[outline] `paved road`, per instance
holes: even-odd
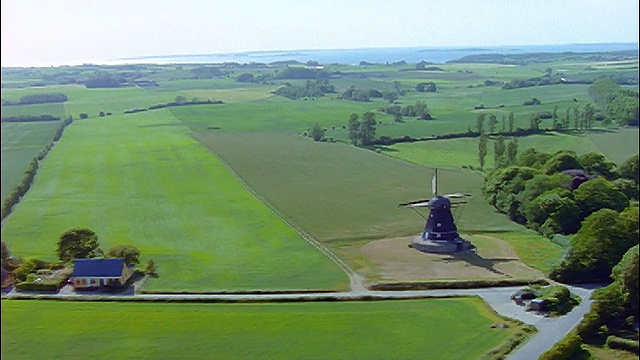
[[[228,301],[242,300],[249,301],[289,300],[316,301],[334,299],[355,300],[364,298],[373,299],[395,299],[429,297],[439,297],[456,295],[479,296],[500,315],[517,320],[536,327],[538,331],[528,342],[519,348],[507,358],[511,360],[529,360],[538,359],[541,354],[550,348],[577,325],[589,310],[591,303],[590,296],[599,285],[591,285],[582,287],[568,286],[571,291],[581,297],[581,303],[568,314],[558,318],[548,318],[533,312],[526,311],[524,307],[516,305],[510,297],[523,286],[470,289],[445,289],[410,291],[370,291],[363,289],[348,292],[328,293],[298,293],[276,294],[136,294],[133,290],[123,293],[109,295],[115,300],[121,299],[130,301],[132,296],[141,300],[156,300],[161,299],[191,301],[195,300]],[[76,293],[68,285],[57,294],[45,294],[35,295],[41,298],[62,298],[89,300],[105,293],[88,292]],[[6,295],[7,299],[26,295],[14,291]]]

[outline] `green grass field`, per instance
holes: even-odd
[[[573,150],[579,155],[589,152],[603,153],[609,160],[619,164],[638,152],[638,128],[604,131],[593,131],[585,133],[566,134],[560,133],[549,133],[518,138],[518,152],[521,153],[530,148],[551,154],[561,150]],[[380,148],[384,154],[413,163],[432,167],[458,169],[470,166],[474,168],[479,168],[478,150],[478,138],[461,138],[459,139],[433,140],[410,143],[400,143]],[[494,168],[493,144],[495,137],[488,141],[488,152],[485,158],[485,170]],[[505,137],[505,141],[509,141],[510,137]]]
[[[156,359],[160,358],[281,359],[285,358],[306,359],[407,359],[427,357],[431,359],[477,359],[516,333],[519,326],[494,314],[479,298],[442,299],[353,302],[318,302],[255,304],[121,303],[104,302],[2,301],[2,357],[9,359],[60,358],[69,359]],[[512,327],[492,330],[491,325],[499,322],[511,323]]]
[[[371,239],[411,235],[420,232],[425,224],[422,217],[409,209],[398,208],[399,203],[431,197],[431,179],[434,173],[432,169],[398,160],[371,151],[339,143],[320,143],[297,135],[248,133],[200,133],[195,136],[208,146],[225,161],[256,191],[281,212],[302,228],[321,241]],[[455,210],[460,215],[459,226],[463,231],[497,231],[516,230],[521,228],[503,216],[494,212],[479,194],[483,176],[471,171],[461,169],[438,172],[441,192],[469,192],[473,195],[465,206]]]
[[[52,141],[55,133],[60,125],[60,121],[53,121],[49,122],[15,123],[1,123],[1,130],[2,182],[0,195],[3,200],[21,182],[27,169],[34,158],[44,149],[46,145]]]
[[[18,206],[2,230],[2,238],[9,243],[14,253],[54,260],[57,239],[64,231],[76,227],[88,227],[97,233],[105,250],[117,244],[133,244],[141,250],[143,261],[154,258],[160,275],[147,283],[146,290],[236,291],[240,290],[335,289],[344,287],[348,278],[336,265],[304,240],[245,189],[212,154],[185,133],[187,128],[167,111],[159,111],[76,122],[67,129],[64,136],[41,167],[34,185]]]

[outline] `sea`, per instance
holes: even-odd
[[[134,57],[114,59],[111,63],[116,64],[196,64],[237,63],[241,64],[260,63],[267,64],[284,61],[297,61],[303,63],[310,61],[315,61],[321,64],[350,64],[355,65],[364,62],[385,64],[403,61],[410,63],[417,63],[423,61],[436,64],[441,64],[473,54],[511,54],[534,53],[555,53],[570,52],[579,53],[621,51],[634,50],[638,52],[638,43],[599,43],[593,44],[536,45],[516,46],[474,47],[425,47],[379,48],[343,49],[307,50],[257,51],[230,53],[166,55]]]

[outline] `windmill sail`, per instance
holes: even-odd
[[[436,176],[435,174],[432,180],[432,191],[434,195],[437,195],[437,169],[436,172]]]

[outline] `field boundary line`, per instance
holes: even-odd
[[[363,277],[354,270],[337,255],[324,245],[318,241],[312,236],[298,226],[292,221],[288,220],[285,216],[263,197],[247,184],[232,167],[211,149],[207,147],[198,140],[192,136],[197,142],[209,150],[237,181],[259,201],[265,205],[269,210],[288,226],[292,229],[306,241],[322,253],[337,265],[348,275],[350,282],[350,287],[352,292],[359,292],[368,291],[363,284]]]

